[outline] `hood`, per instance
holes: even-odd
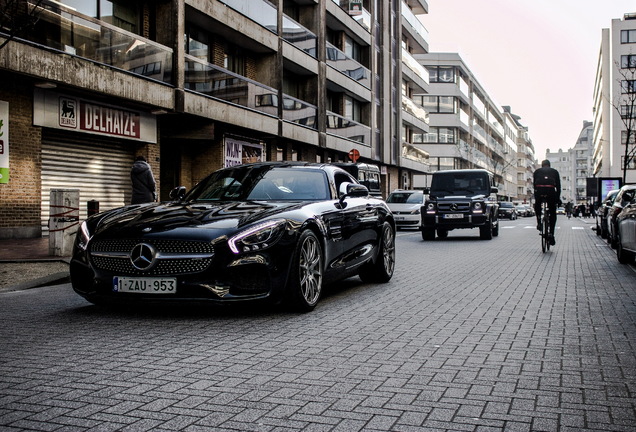
[[[209,238],[215,238],[222,235],[234,232],[251,223],[278,215],[301,205],[297,203],[228,202],[202,203],[193,202],[191,203],[155,203],[129,206],[116,209],[96,215],[101,216],[94,231],[95,235],[117,238],[161,235],[169,232],[174,235],[185,236],[195,228],[200,236],[200,230],[209,230]]]
[[[147,171],[150,169],[150,165],[146,162],[142,161],[135,161],[132,166],[131,171],[136,174],[139,173]]]
[[[439,201],[451,201],[464,200],[468,201],[473,200],[483,199],[487,196],[483,194],[467,195],[461,195],[457,195],[435,196],[436,200]]]

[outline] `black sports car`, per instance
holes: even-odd
[[[126,206],[94,215],[82,223],[75,242],[70,268],[73,289],[92,303],[162,300],[209,300],[223,302],[263,299],[288,302],[299,310],[310,311],[317,305],[324,284],[358,274],[365,281],[388,282],[392,276],[395,264],[395,224],[391,212],[383,201],[369,196],[368,190],[343,169],[327,164],[268,162],[226,168],[212,173],[186,194],[183,186],[172,191],[170,202]]]

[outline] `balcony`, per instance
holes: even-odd
[[[283,16],[283,30],[282,35],[283,39],[316,59],[317,53],[317,36],[313,33],[298,23],[287,16]]]
[[[78,13],[58,3],[43,1],[36,12],[38,19],[34,29],[24,37],[24,39],[56,50],[129,72],[145,78],[165,83],[170,83],[172,79],[172,50],[169,48],[104,22]],[[29,2],[29,8],[36,7]]]
[[[365,125],[349,119],[329,111],[327,111],[327,126],[326,131],[330,134],[366,145],[370,147],[371,128]]]
[[[427,125],[429,124],[429,115],[427,111],[419,105],[409,98],[403,95],[402,96],[402,109],[406,112]]]
[[[370,32],[371,26],[371,14],[367,10],[363,8],[359,11],[349,11],[349,0],[333,0],[334,3],[344,10],[357,22],[366,30]]]
[[[371,85],[371,74],[369,70],[337,48],[331,44],[327,42],[326,47],[326,53],[327,63],[329,66],[347,76],[360,84],[366,88],[369,89]]]
[[[412,71],[414,75],[422,79],[425,84],[429,84],[429,73],[427,69],[419,63],[415,59],[405,48],[402,48],[402,60],[405,65]]]
[[[411,10],[405,2],[401,2],[401,13],[403,18],[406,23],[408,23],[410,28],[419,38],[423,48],[424,48],[424,52],[428,52],[428,45],[429,35],[428,31],[421,22]]]
[[[317,121],[317,107],[299,99],[294,98],[285,94],[283,97],[283,120],[313,129],[317,129],[316,123]]]
[[[425,170],[430,171],[429,153],[419,148],[412,143],[406,142],[402,142],[402,157],[406,159],[420,163],[425,165]]]
[[[278,33],[277,19],[278,15],[277,7],[265,0],[252,0],[248,1],[244,0],[218,0],[265,28],[276,34]]]

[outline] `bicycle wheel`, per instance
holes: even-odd
[[[544,205],[543,216],[543,223],[542,227],[543,235],[543,243],[541,244],[545,244],[545,248],[543,251],[549,251],[550,249],[550,243],[549,239],[550,235],[550,226],[549,220],[550,218],[548,210],[547,205]]]

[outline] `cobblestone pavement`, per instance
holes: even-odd
[[[75,295],[68,284],[0,294],[0,430],[129,431],[636,431],[636,273],[632,267],[619,264],[613,251],[583,221],[560,218],[556,247],[544,255],[532,219],[502,222],[500,236],[490,241],[478,240],[478,231],[455,231],[445,240],[423,242],[418,232],[399,231],[397,272],[389,284],[367,286],[354,277],[331,288],[313,313],[299,314],[259,307],[163,307],[113,310],[94,307]]]

